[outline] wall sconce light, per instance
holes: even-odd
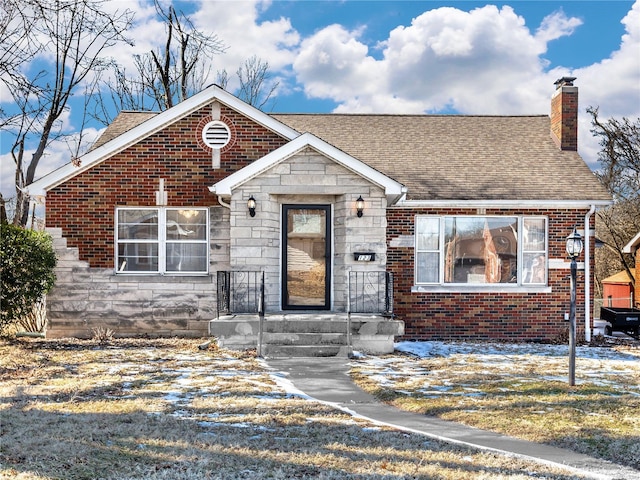
[[[356,205],[357,215],[358,217],[362,217],[363,215],[364,203],[365,203],[361,195],[360,195],[356,201]]]
[[[247,206],[249,211],[250,216],[253,217],[255,216],[256,202],[255,198],[252,196],[250,196],[247,202]]]

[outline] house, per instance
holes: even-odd
[[[571,78],[561,78],[551,99],[551,116],[486,116],[339,114],[266,114],[214,85],[162,113],[122,112],[88,153],[30,185],[31,195],[46,195],[46,225],[55,237],[59,256],[56,285],[48,296],[49,336],[90,336],[95,327],[108,327],[118,335],[215,335],[224,345],[242,348],[256,345],[256,339],[292,344],[304,334],[312,344],[327,345],[346,341],[356,348],[380,352],[393,350],[393,339],[492,339],[530,341],[552,340],[568,328],[564,317],[569,308],[569,264],[565,251],[565,239],[576,226],[585,239],[584,261],[579,261],[578,294],[579,335],[590,337],[591,326],[594,211],[612,200],[577,153],[578,90]]]
[[[640,231],[634,238],[632,238],[623,248],[623,252],[630,254],[634,256],[635,264],[634,262],[635,267],[632,271],[635,280],[632,287],[634,304],[636,308],[640,308],[640,288],[637,283],[640,261]]]
[[[634,290],[635,270],[632,270],[632,277],[625,269],[602,280],[603,296],[603,306],[621,308],[633,307]]]

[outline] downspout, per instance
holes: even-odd
[[[225,202],[224,201],[221,196],[217,196],[219,204],[226,208],[230,210],[231,209],[231,205]]]
[[[592,204],[590,209],[585,216],[585,341],[590,343],[591,339],[590,316],[591,318],[590,303],[591,298],[590,259],[590,218],[596,210],[596,206]]]

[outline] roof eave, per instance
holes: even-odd
[[[637,250],[640,245],[640,232],[638,232],[638,234],[633,238],[632,238],[630,242],[623,247],[623,252],[625,253],[629,253],[629,254],[633,253]]]
[[[594,205],[597,209],[612,205],[614,201],[604,200],[523,200],[483,199],[463,199],[413,200],[405,200],[400,201],[394,206],[400,208],[504,208],[524,208],[528,209],[535,208],[587,209]]]
[[[188,115],[215,100],[238,112],[251,118],[256,122],[289,140],[299,136],[298,132],[256,108],[240,100],[216,85],[212,85],[186,100],[167,110],[145,121],[128,131],[80,157],[81,167],[76,167],[71,163],[66,164],[58,169],[44,176],[27,186],[27,191],[32,195],[42,195],[69,179],[91,168],[110,157],[174,122]]]
[[[332,159],[341,165],[384,189],[388,203],[393,203],[406,194],[406,187],[398,182],[315,136],[309,133],[304,133],[290,142],[275,150],[238,171],[221,180],[208,188],[211,192],[224,198],[230,197],[233,190],[268,169],[290,157],[307,147],[311,147],[320,153]]]

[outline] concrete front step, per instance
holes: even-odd
[[[296,333],[301,334],[308,333],[331,334],[346,334],[347,328],[347,318],[339,320],[313,319],[285,320],[278,320],[270,319],[264,322],[264,332],[276,334],[281,333]],[[353,325],[354,320],[351,321]]]
[[[346,346],[334,345],[279,345],[269,344],[263,346],[262,355],[269,358],[311,357],[347,357],[349,352]]]
[[[263,344],[284,345],[346,345],[347,341],[347,337],[346,333],[263,333]]]
[[[346,313],[323,313],[281,314],[266,314],[263,325],[262,352],[263,356],[280,357],[334,356],[347,354],[347,328],[348,322]],[[388,353],[393,352],[394,337],[404,334],[404,322],[378,315],[352,315],[351,328],[351,343],[353,349],[370,353]],[[213,319],[209,324],[209,333],[216,338],[221,347],[239,350],[257,348],[260,324],[258,315],[229,315]]]

